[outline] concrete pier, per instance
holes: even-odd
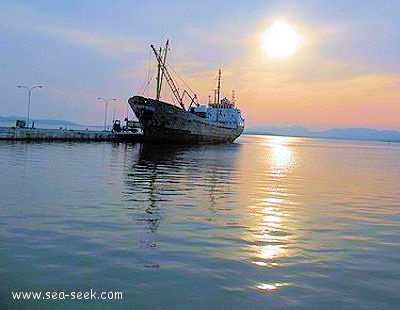
[[[142,141],[143,137],[141,133],[123,132],[100,131],[82,130],[51,129],[37,128],[29,128],[7,127],[0,127],[0,140],[23,141],[104,141],[127,142],[137,142]]]

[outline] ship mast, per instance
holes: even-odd
[[[158,63],[158,67],[157,86],[157,94],[156,99],[159,100],[160,98],[161,91],[164,72],[165,71],[161,70],[161,65],[162,64]],[[169,39],[167,39],[165,46],[165,48],[163,58],[163,64],[167,63],[166,62],[167,53],[169,45]],[[162,50],[160,46],[159,56],[160,55],[162,55]]]
[[[216,107],[217,109],[216,120],[218,123],[219,119],[218,115],[219,113],[220,101],[221,83],[221,69],[219,69],[218,73],[218,77],[217,94],[217,103]]]
[[[169,40],[167,40],[164,53],[163,55],[161,48],[159,53],[152,44],[151,47],[156,57],[158,64],[157,88],[156,100],[159,100],[161,91],[162,80],[164,76],[176,99],[184,111],[185,107],[183,101],[185,93],[191,100],[190,107],[194,103],[196,103],[197,98],[195,94],[192,97],[185,89],[183,92],[181,97],[179,90],[174,81],[166,66],[166,57],[167,51],[169,44]]]
[[[219,69],[218,75],[218,79],[217,94],[217,103],[219,106],[220,102],[220,98],[221,84],[221,69]]]
[[[160,96],[161,89],[160,85],[161,77],[161,64],[162,63],[158,62],[157,69],[157,74],[156,83],[157,81],[156,90],[156,100],[159,100]],[[159,52],[160,56],[162,53],[162,51],[161,46]]]

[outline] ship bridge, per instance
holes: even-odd
[[[223,97],[219,104],[199,105],[200,106],[190,107],[189,112],[194,114],[200,117],[205,118],[210,122],[216,122],[223,123],[236,126],[243,126],[243,120],[240,113],[239,109],[235,108],[235,104],[228,99]]]

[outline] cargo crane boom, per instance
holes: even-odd
[[[179,90],[174,81],[166,66],[166,56],[169,44],[169,40],[168,39],[165,46],[164,55],[160,47],[160,52],[158,52],[152,44],[151,47],[156,57],[158,64],[158,71],[159,69],[157,80],[157,92],[156,99],[159,100],[161,90],[162,80],[164,76],[176,99],[181,107],[185,110],[185,107],[183,101],[185,94],[191,99],[190,106],[194,103],[198,106],[196,93],[192,95],[184,89],[183,93],[180,96]]]

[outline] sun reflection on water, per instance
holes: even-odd
[[[290,284],[286,283],[273,283],[275,284],[260,283],[260,284],[255,287],[259,290],[268,291],[273,291],[285,286],[287,286]]]
[[[274,137],[270,145],[271,149],[271,156],[270,158],[272,167],[276,170],[280,170],[276,172],[281,172],[290,168],[293,163],[293,155],[291,150],[284,138],[280,137]]]
[[[283,168],[287,167],[290,162],[291,153],[288,147],[284,145],[274,145],[272,148],[272,155],[273,163],[276,167]]]
[[[281,137],[267,137],[264,146],[265,152],[259,154],[265,154],[264,161],[259,161],[265,164],[263,173],[265,176],[265,182],[263,187],[259,186],[256,194],[257,198],[251,208],[253,210],[252,215],[252,234],[250,237],[251,247],[250,252],[251,260],[251,264],[259,268],[278,268],[293,253],[290,249],[292,235],[291,230],[292,221],[290,217],[290,205],[295,204],[292,193],[288,192],[287,180],[287,176],[293,172],[296,164],[294,149],[291,144],[291,138]],[[266,283],[262,282],[255,286],[257,290],[266,291],[274,291],[284,286],[290,285],[287,283]]]
[[[261,217],[262,221],[258,226],[257,233],[253,236],[254,240],[258,243],[255,249],[256,253],[255,253],[254,257],[261,260],[261,262],[266,261],[270,264],[264,265],[270,265],[278,258],[284,256],[284,248],[281,243],[280,238],[274,234],[282,229],[282,225],[284,214],[276,207],[268,205],[261,209],[262,213]],[[258,261],[252,262],[257,265],[262,266],[263,264]]]

